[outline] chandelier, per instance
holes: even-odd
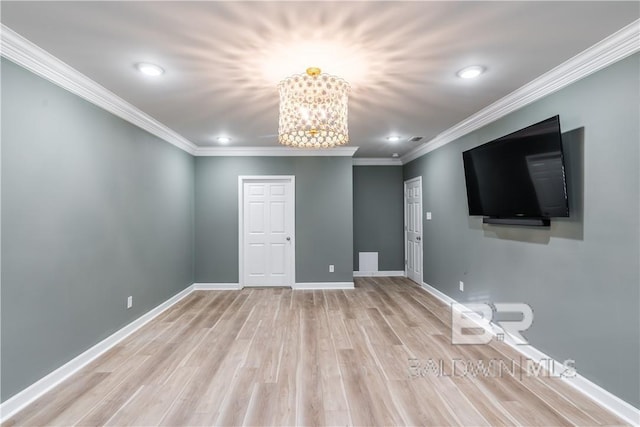
[[[329,148],[346,144],[349,140],[347,119],[348,115],[348,100],[349,84],[341,78],[327,74],[321,74],[320,68],[312,67],[306,70],[306,74],[297,74],[283,80],[279,83],[280,107],[278,138],[280,144],[287,146],[303,148]]]

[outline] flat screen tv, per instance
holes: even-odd
[[[463,157],[469,212],[471,216],[484,216],[487,223],[548,226],[550,217],[569,217],[569,210],[559,116],[555,116],[464,152]]]

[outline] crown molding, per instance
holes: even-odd
[[[298,149],[286,147],[200,147],[132,105],[70,66],[20,35],[5,25],[1,23],[0,36],[0,55],[72,93],[121,118],[145,130],[167,142],[195,156],[341,156],[352,157],[359,147],[337,147],[329,149]]]
[[[18,34],[5,25],[1,23],[0,38],[0,55],[78,96],[131,123],[145,130],[171,144],[193,155],[197,146],[193,143],[132,105],[78,71]]]
[[[401,157],[403,165],[503,117],[510,113],[536,101],[577,81],[635,53],[640,51],[640,20],[636,20],[630,24],[544,74],[452,127],[420,146]]]
[[[195,156],[353,156],[358,147],[337,147],[332,149],[304,150],[282,147],[200,147],[138,109],[113,93],[15,32],[5,25],[0,23],[0,55],[36,74],[139,127],[175,146]],[[624,58],[640,51],[640,20],[637,20],[534,80],[450,128],[398,159],[354,159],[354,165],[388,165],[405,164],[544,97]],[[383,160],[388,160],[394,163],[377,163]]]
[[[353,166],[402,166],[402,161],[398,158],[353,158]]]
[[[274,147],[197,147],[192,154],[199,157],[214,156],[259,156],[263,157],[267,156],[290,157],[317,156],[346,157],[352,157],[359,148],[351,146],[347,147],[337,147],[326,149],[307,149],[293,148],[280,146]]]

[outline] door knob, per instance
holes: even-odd
[[[287,241],[290,241],[291,239],[288,235],[286,238]]]
[[[421,241],[421,237],[419,236],[417,236],[416,239],[417,241]]]

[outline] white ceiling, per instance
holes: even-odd
[[[390,157],[395,151],[401,156],[421,143],[406,142],[407,137],[422,136],[428,140],[639,18],[640,6],[638,2],[455,2],[163,2],[145,1],[113,2],[15,2],[3,0],[1,22],[199,146],[218,146],[215,137],[223,134],[232,137],[231,146],[277,146],[278,80],[314,65],[348,80],[352,87],[349,108],[351,145],[360,147],[355,157]],[[133,66],[138,62],[154,62],[167,70],[161,78],[151,79],[138,73]],[[476,80],[457,79],[455,72],[472,63],[487,66],[487,72]],[[385,138],[391,134],[401,135],[405,141],[390,143]]]

